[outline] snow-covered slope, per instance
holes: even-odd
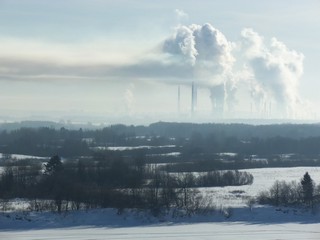
[[[70,212],[66,214],[40,213],[30,213],[26,214],[20,213],[0,214],[0,239],[29,240],[41,239],[45,240],[50,239],[77,239],[81,240],[102,239],[205,239],[258,239],[262,240],[269,239],[320,239],[320,219],[318,215],[302,209],[298,210],[286,208],[280,209],[269,207],[256,207],[252,211],[248,208],[242,208],[234,209],[230,217],[226,218],[224,214],[217,212],[211,213],[207,215],[200,215],[189,217],[184,217],[174,218],[169,214],[159,219],[153,218],[143,213],[127,211],[122,215],[117,215],[116,210],[112,209],[102,209],[98,210]]]
[[[46,212],[41,213],[33,212],[24,212],[20,210],[0,214],[0,239],[24,240],[39,239],[77,239],[81,240],[92,239],[207,239],[244,239],[248,240],[285,239],[320,239],[320,213],[304,209],[280,208],[261,206],[255,206],[252,211],[246,204],[246,197],[256,196],[260,191],[268,189],[276,180],[299,181],[307,170],[316,183],[320,184],[320,168],[308,167],[293,168],[247,169],[254,175],[254,183],[248,186],[230,187],[220,187],[200,189],[207,193],[209,197],[213,199],[217,209],[205,215],[196,215],[189,217],[173,217],[173,211],[159,218],[155,218],[143,212],[126,210],[122,215],[118,215],[116,209],[100,209],[85,211],[78,211],[59,214]],[[231,205],[233,209],[226,209]]]

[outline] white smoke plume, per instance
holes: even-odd
[[[193,24],[189,28],[192,29],[195,40],[195,47],[198,53],[197,60],[198,65],[210,69],[211,72],[215,74],[219,73],[223,73],[227,71],[230,71],[232,67],[235,60],[231,53],[233,49],[233,44],[227,40],[225,36],[218,30],[208,23],[202,26]]]
[[[193,33],[191,29],[185,26],[179,26],[176,30],[175,35],[165,41],[163,45],[163,51],[172,55],[179,58],[176,60],[189,64],[193,66],[195,64],[198,53],[195,47],[195,39],[193,35]]]
[[[225,89],[226,91],[224,83],[219,85],[211,87],[210,91],[211,93],[211,97],[213,112],[214,113],[216,117],[220,118],[223,117],[224,110],[225,104],[225,96],[226,98]]]
[[[187,26],[180,25],[175,29],[175,33],[169,38],[164,41],[162,52],[168,53],[172,57],[171,61],[190,64],[194,70],[194,78],[197,78],[198,84],[210,86],[220,84],[225,81],[220,77],[230,72],[235,60],[231,52],[234,48],[234,44],[228,41],[224,35],[218,30],[208,23],[201,26],[194,24]]]
[[[224,92],[230,88],[225,89],[226,82],[231,80],[233,63],[236,61],[232,54],[234,44],[228,41],[224,35],[210,24],[207,23],[201,26],[194,24],[187,26],[179,25],[175,30],[175,32],[172,37],[166,39],[163,45],[163,52],[167,53],[171,56],[171,60],[175,62],[180,62],[184,64],[189,64],[193,71],[193,78],[197,86],[203,87],[211,89],[211,94],[212,106],[217,108],[219,113],[223,109],[225,101],[229,94]],[[217,93],[216,89],[220,89],[221,92]]]
[[[41,79],[50,81],[58,79],[71,79],[105,81],[123,80],[129,84],[123,94],[123,101],[129,114],[133,114],[135,106],[134,85],[130,82],[145,81],[150,81],[191,86],[192,81],[198,89],[204,88],[209,89],[213,111],[218,115],[223,116],[226,111],[232,117],[238,98],[245,102],[249,96],[240,96],[243,89],[250,92],[250,96],[254,103],[251,108],[262,116],[268,110],[270,115],[277,117],[293,118],[308,115],[307,109],[311,109],[305,100],[301,99],[299,92],[299,84],[302,78],[304,55],[297,51],[291,49],[274,37],[268,41],[252,29],[244,29],[241,33],[241,40],[237,45],[226,38],[224,34],[209,23],[201,25],[194,24],[188,25],[181,24],[182,20],[186,20],[187,14],[177,8],[176,15],[179,21],[172,35],[161,42],[161,49],[159,54],[159,46],[155,46],[152,51],[136,56],[127,57],[124,53],[117,61],[104,52],[113,51],[101,44],[96,49],[84,48],[81,44],[73,49],[69,46],[64,46],[36,43],[29,43],[24,41],[0,39],[2,53],[0,59],[0,81],[33,81]],[[49,49],[58,49],[58,51],[53,51]],[[94,56],[88,59],[87,55]]]
[[[246,78],[256,112],[261,113],[261,116],[271,115],[271,107],[274,116],[278,117],[293,118],[298,114],[297,110],[302,103],[298,90],[299,83],[303,73],[303,65],[304,55],[294,50],[290,49],[283,43],[274,38],[267,42],[256,32],[251,29],[246,28],[241,33],[242,38],[239,57],[239,61],[245,61],[245,71],[236,72],[234,69],[234,64],[236,60],[233,54],[236,45],[227,39],[224,34],[215,28],[211,24],[207,23],[201,26],[194,24],[188,26],[180,25],[176,28],[173,36],[165,40],[162,50],[169,55],[169,61],[178,65],[188,65],[193,75],[185,84],[190,84],[190,80],[194,81],[197,86],[210,89],[213,110],[221,117],[225,111],[232,113],[236,104],[237,82]],[[241,76],[237,81],[235,76],[242,74],[239,72],[246,72],[245,76]]]
[[[293,118],[296,114],[297,106],[301,101],[298,90],[299,82],[303,73],[303,65],[304,55],[288,48],[285,44],[279,41],[275,38],[272,38],[269,45],[267,45],[262,37],[251,29],[244,29],[242,32],[243,43],[242,47],[245,52],[245,56],[252,71],[254,81],[252,81],[252,95],[256,101],[256,105],[261,106],[261,102],[267,100],[276,104],[276,115],[282,114],[282,117],[288,117]]]
[[[184,10],[179,9],[175,9],[175,13],[178,23],[184,22],[183,21],[188,19],[189,18],[188,14],[183,11]]]
[[[124,99],[125,103],[126,111],[129,115],[132,115],[134,112],[134,106],[135,100],[134,93],[135,85],[131,83],[127,88],[124,93]]]

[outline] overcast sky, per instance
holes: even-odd
[[[320,41],[320,1],[277,0],[265,1],[242,0],[232,1],[201,1],[183,0],[157,1],[141,0],[137,1],[69,0],[44,1],[40,0],[0,0],[0,120],[22,119],[88,121],[118,121],[132,123],[164,120],[199,120],[212,121],[216,118],[271,118],[320,119],[320,69],[319,65]],[[194,119],[190,115],[192,81],[197,88],[198,96]],[[178,115],[178,86],[180,86],[180,112]]]

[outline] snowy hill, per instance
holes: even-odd
[[[307,170],[317,184],[320,180],[320,168],[301,167],[297,168],[285,168],[251,169],[245,170],[254,175],[254,184],[242,186],[205,188],[199,189],[211,197],[215,206],[215,210],[211,210],[204,214],[196,214],[188,216],[181,210],[172,210],[157,218],[146,212],[126,209],[120,216],[116,209],[99,209],[62,212],[61,214],[49,212],[31,212],[25,211],[27,204],[21,200],[15,200],[15,210],[8,211],[0,213],[0,239],[28,240],[41,239],[78,239],[82,240],[91,239],[186,239],[263,239],[310,239],[315,240],[320,238],[320,213],[315,210],[306,209],[302,207],[296,209],[292,208],[264,206],[255,205],[251,210],[246,202],[249,197],[254,197],[261,191],[269,188],[276,180],[299,181]]]
[[[251,211],[249,208],[239,208],[233,209],[230,216],[225,215],[223,212],[219,211],[212,212],[206,215],[196,215],[189,217],[172,217],[172,212],[159,218],[155,218],[142,212],[132,211],[125,211],[123,215],[118,215],[116,209],[102,209],[86,211],[76,211],[63,214],[47,213],[33,213],[13,212],[0,215],[0,235],[1,239],[19,239],[17,240],[37,239],[126,239],[193,239],[233,239],[319,239],[320,235],[319,225],[320,219],[320,215],[311,212],[303,209],[278,208],[258,206]]]

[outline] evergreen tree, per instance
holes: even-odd
[[[45,179],[44,177],[45,188],[43,189],[49,197],[53,199],[57,208],[58,212],[61,212],[62,208],[62,203],[68,193],[66,190],[66,184],[65,175],[61,173],[63,173],[63,165],[61,159],[58,155],[54,155],[56,156],[51,157],[47,164],[45,166]]]
[[[54,155],[56,156],[51,157],[47,164],[45,166],[45,174],[50,175],[52,175],[62,170],[63,169],[63,165],[61,159],[58,155]]]
[[[305,203],[309,204],[311,203],[312,205],[313,200],[314,188],[314,184],[312,179],[308,173],[307,171],[301,180],[301,182],[303,197],[305,199],[303,199]]]

